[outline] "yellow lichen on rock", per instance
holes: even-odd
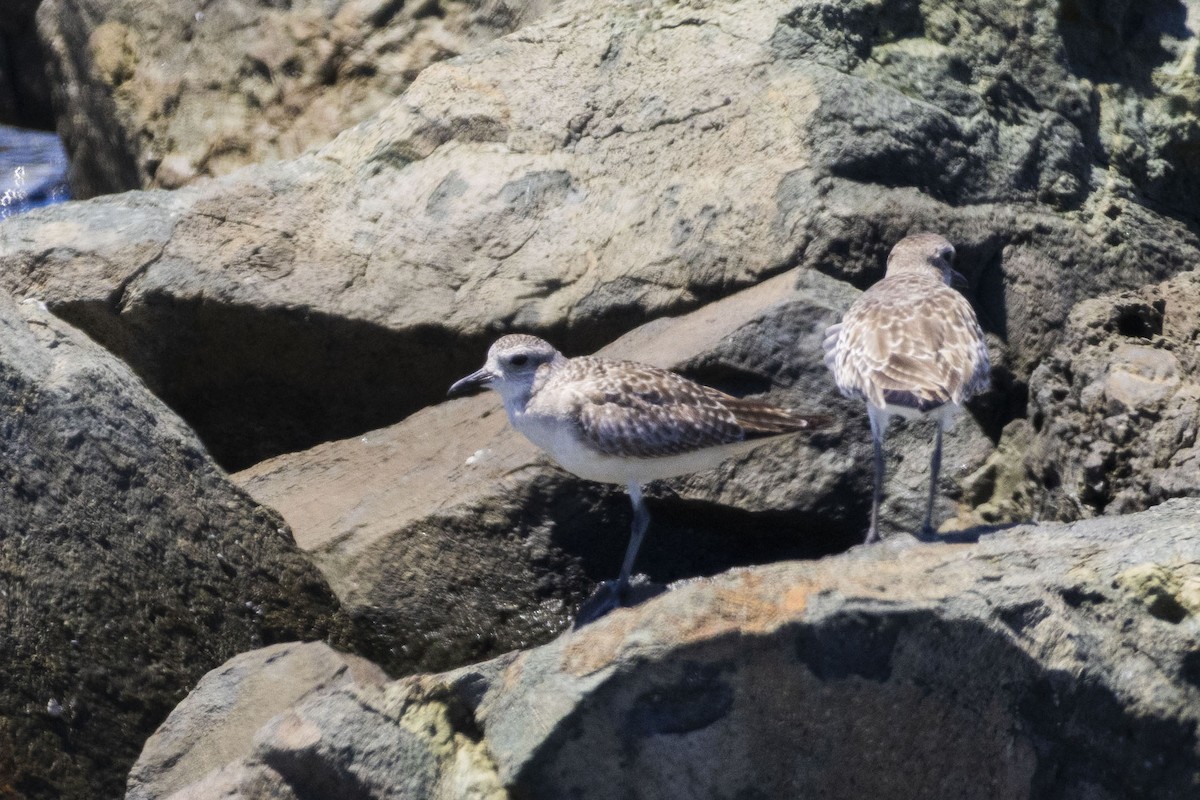
[[[1152,615],[1173,623],[1179,622],[1188,616],[1200,616],[1200,562],[1176,562],[1169,564],[1146,563],[1130,568],[1117,576],[1115,583],[1127,596],[1144,605]]]

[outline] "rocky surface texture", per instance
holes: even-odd
[[[258,501],[280,511],[327,577],[357,625],[367,652],[394,672],[441,669],[539,643],[565,627],[598,581],[615,577],[627,541],[632,513],[623,489],[580,481],[552,464],[509,426],[497,396],[489,393],[423,410],[395,426],[267,461],[234,476]],[[653,522],[636,566],[657,583],[716,573],[733,566],[829,554],[862,540],[871,480],[869,435],[861,408],[838,395],[821,361],[822,332],[853,302],[856,290],[825,275],[787,273],[680,317],[657,321],[631,332],[600,352],[614,358],[635,358],[673,369],[736,394],[761,393],[779,404],[834,412],[842,423],[837,429],[775,443],[705,474],[655,484],[649,491]],[[923,515],[931,431],[926,425],[896,431],[884,523],[889,531],[916,529]],[[969,414],[946,440],[946,485],[979,467],[991,449],[990,441]],[[954,504],[944,498],[938,514],[952,517]]]
[[[517,32],[411,74],[421,65],[513,27],[550,5],[218,0],[171,6],[96,0],[46,0],[38,21],[52,52],[78,182],[98,191],[155,184],[175,191],[135,191],[33,212],[0,223],[0,288],[32,303],[0,306],[1,488],[0,798],[113,796],[137,745],[203,671],[249,648],[285,639],[333,637],[395,672],[461,670],[385,686],[323,649],[246,657],[206,684],[149,746],[130,788],[179,796],[686,797],[1192,797],[1197,792],[1197,581],[1195,488],[1197,283],[1190,272],[1200,256],[1196,3],[951,0],[562,1]],[[639,566],[658,582],[694,579],[664,597],[555,639],[593,583],[616,572],[631,513],[621,492],[570,479],[508,430],[494,396],[443,403],[449,382],[477,368],[491,339],[515,329],[542,334],[572,355],[598,350],[675,368],[726,390],[835,413],[840,429],[777,443],[714,470],[651,489],[652,526]],[[882,273],[888,248],[920,228],[948,236],[992,347],[996,390],[973,405],[950,441],[938,511],[962,525],[1053,517],[1098,519],[951,535],[941,544],[890,543],[825,560],[721,570],[833,554],[859,539],[866,524],[869,444],[861,408],[836,396],[818,352],[823,328]],[[899,535],[920,515],[929,450],[924,427],[894,433],[885,527]],[[295,527],[301,554],[278,516],[230,485],[205,452]],[[362,118],[319,150],[218,175],[238,164],[283,158]],[[126,362],[117,365],[67,322]],[[198,725],[215,733],[188,749]]]
[[[1062,342],[1034,373],[1031,384],[1030,419],[1015,422],[1006,436],[1024,445],[993,457],[982,472],[968,480],[968,494],[980,494],[977,516],[984,521],[1006,521],[1025,518],[1074,519],[1142,510],[1172,497],[1200,495],[1200,452],[1196,445],[1200,424],[1200,274],[1192,272],[1155,285],[1081,302],[1071,313]]]
[[[0,797],[114,797],[143,742],[201,675],[239,652],[274,642],[342,635],[336,600],[319,573],[299,554],[283,521],[230,484],[191,431],[108,353],[34,303],[17,304],[0,297]]]
[[[316,788],[327,796],[453,798],[920,797],[934,799],[1194,797],[1200,789],[1200,562],[1200,504],[1175,500],[1146,513],[1065,525],[1028,526],[984,535],[971,544],[892,542],[816,562],[776,564],[691,582],[633,609],[623,610],[539,648],[447,674],[411,677],[382,687],[335,687],[313,693],[267,724],[230,764],[171,796],[177,800],[300,798]]]
[[[26,217],[0,231],[0,282],[21,296],[37,296],[128,360],[155,390],[190,421],[224,466],[240,469],[266,457],[389,424],[438,399],[446,383],[473,367],[494,333],[515,328],[541,333],[579,352],[593,350],[646,319],[681,313],[795,267],[817,269],[863,288],[880,275],[888,247],[910,230],[935,227],[955,243],[985,328],[996,335],[997,386],[989,432],[1024,413],[1028,376],[1055,343],[1070,308],[1082,298],[1165,279],[1196,262],[1195,207],[1172,189],[1195,179],[1186,144],[1198,97],[1187,75],[1196,41],[1186,37],[1181,5],[1128,6],[1122,15],[1097,17],[1089,5],[922,2],[780,3],[760,1],[734,4],[567,3],[542,22],[421,73],[403,96],[317,153],[167,194],[135,193]],[[1097,67],[1101,45],[1121,55]]]
[[[176,188],[200,177],[221,175],[246,165],[294,157],[364,119],[395,98],[430,63],[457,55],[529,21],[550,5],[550,0],[506,3],[501,0],[332,0],[300,0],[283,4],[269,0],[219,0],[200,4],[150,0],[44,0],[37,19],[56,96],[59,130],[72,154],[72,190],[80,197],[145,187]]]
[[[277,714],[285,711],[309,692],[328,689],[378,687],[387,682],[387,677],[377,666],[363,659],[337,652],[320,642],[304,644],[284,643],[242,654],[207,674],[183,700],[147,742],[128,780],[130,800],[158,800],[218,769],[251,747],[254,733]]]

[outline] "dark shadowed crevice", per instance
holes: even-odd
[[[1117,332],[1125,337],[1150,340],[1155,336],[1162,336],[1165,308],[1165,300],[1158,300],[1152,303],[1133,303],[1119,306],[1112,322]]]
[[[1164,41],[1168,36],[1183,41],[1195,34],[1187,29],[1187,7],[1181,0],[1138,0],[1134,2],[1107,2],[1103,0],[1060,0],[1058,17],[1059,27],[1070,68],[1076,73],[1096,83],[1122,83],[1142,93],[1154,93],[1153,73],[1174,58]]]
[[[177,301],[164,295],[146,296],[135,308],[117,318],[102,304],[63,304],[54,309],[57,315],[80,328],[132,365],[150,388],[194,428],[218,462],[232,472],[281,453],[303,449],[323,441],[347,437],[393,423],[425,405],[442,399],[452,380],[478,367],[488,344],[481,338],[468,339],[439,328],[398,332],[377,325],[302,309],[266,309],[200,301]]]
[[[37,33],[34,16],[39,0],[6,0],[0,20],[0,85],[0,124],[11,125],[35,130],[53,131],[55,126],[50,87],[45,71],[46,56]]]
[[[653,582],[667,583],[690,578],[715,575],[732,568],[797,559],[813,559],[841,552],[860,542],[867,521],[836,519],[832,513],[775,511],[748,511],[716,503],[664,494],[647,500],[652,521],[637,560],[636,571],[648,575]],[[622,491],[612,491],[603,513],[591,515],[588,525],[556,529],[555,541],[561,548],[579,557],[584,573],[595,582],[616,577],[629,537],[632,515],[630,503]]]
[[[279,454],[301,450],[325,441],[349,437],[398,422],[419,409],[443,400],[452,382],[482,365],[490,342],[506,330],[474,336],[435,326],[400,330],[301,308],[264,308],[195,300],[180,301],[163,294],[140,296],[138,304],[118,316],[103,303],[70,303],[55,305],[54,313],[81,329],[131,365],[152,390],[195,429],[218,463],[233,472]],[[586,329],[540,331],[552,341],[571,344],[572,354],[591,352],[626,330],[632,318],[628,310],[610,309],[591,318]]]

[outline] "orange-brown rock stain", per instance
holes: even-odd
[[[708,640],[728,634],[749,635],[764,634],[803,616],[814,586],[807,583],[792,585],[781,593],[756,573],[748,571],[737,575],[737,580],[722,579],[719,584],[707,588],[703,612],[694,605],[684,608],[671,603],[670,596],[635,609],[621,610],[573,635],[562,651],[562,669],[577,678],[593,673],[615,663],[626,649],[670,649],[682,644]]]

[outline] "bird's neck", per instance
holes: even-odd
[[[510,421],[514,426],[520,428],[520,422],[524,417],[528,404],[536,393],[550,378],[554,372],[567,362],[565,358],[559,356],[552,361],[539,368],[530,382],[505,386],[500,391],[504,406]]]
[[[502,400],[510,422],[516,427],[524,416],[527,405],[532,395],[532,386],[527,385],[516,391],[510,391],[502,394]]]

